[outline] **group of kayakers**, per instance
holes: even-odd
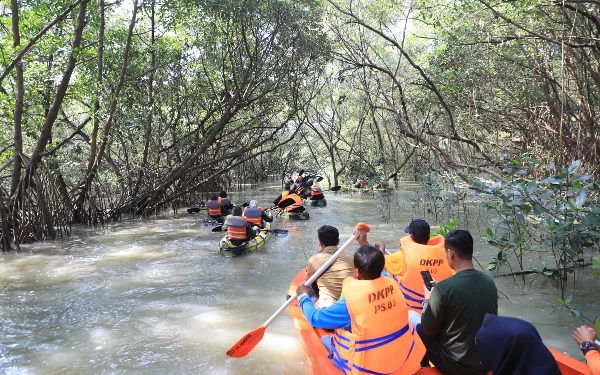
[[[357,227],[354,232],[360,247],[354,255],[343,253],[317,280],[311,287],[302,285],[297,288],[300,307],[307,320],[313,327],[333,330],[333,336],[324,336],[322,340],[334,364],[345,374],[413,374],[423,367],[433,365],[444,374],[457,375],[483,375],[490,371],[495,375],[522,374],[560,375],[560,370],[552,354],[543,343],[538,332],[532,324],[520,319],[498,316],[498,293],[493,278],[473,267],[473,238],[467,230],[455,230],[444,236],[430,236],[430,225],[425,220],[414,220],[404,231],[408,234],[400,239],[400,251],[386,255],[385,244],[379,240],[371,246],[363,229]],[[307,279],[337,251],[339,234],[336,228],[325,225],[317,230],[319,245],[316,254],[309,259],[306,269]],[[600,355],[593,344],[597,333],[587,327],[580,327],[573,337],[586,356],[593,375],[600,375]]]
[[[257,235],[257,231],[264,228],[264,223],[274,221],[270,210],[275,209],[290,213],[301,213],[305,211],[304,202],[304,198],[315,200],[325,199],[323,193],[319,185],[311,180],[303,181],[300,175],[293,185],[285,185],[283,191],[273,202],[274,206],[265,210],[259,206],[257,200],[251,200],[246,207],[238,206],[234,206],[229,196],[226,191],[221,191],[220,196],[214,195],[207,201],[206,205],[208,212],[208,216],[219,223],[223,223],[227,233],[227,237],[232,243],[237,244],[253,238]]]

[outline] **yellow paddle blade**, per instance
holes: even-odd
[[[235,358],[241,358],[245,356],[261,341],[264,336],[265,331],[266,327],[262,326],[248,333],[244,336],[226,352],[226,355]]]

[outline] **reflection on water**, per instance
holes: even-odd
[[[218,253],[218,240],[222,235],[202,225],[202,216],[183,213],[175,219],[170,216],[144,221],[136,220],[115,224],[108,228],[78,228],[70,239],[24,246],[22,252],[5,254],[0,259],[0,323],[2,327],[2,339],[0,343],[0,371],[9,374],[143,373],[147,374],[186,373],[203,374],[309,374],[295,328],[287,313],[282,314],[268,329],[261,343],[244,359],[230,359],[223,354],[244,334],[258,327],[283,303],[290,282],[317,247],[316,229],[323,224],[335,225],[340,231],[342,241],[349,237],[356,222],[365,221],[372,226],[371,240],[383,239],[394,252],[405,226],[420,214],[412,206],[413,193],[399,192],[386,199],[356,194],[327,195],[328,206],[309,208],[311,219],[307,221],[289,221],[279,218],[274,221],[274,228],[289,229],[290,235],[285,238],[272,237],[259,252],[236,258],[223,258]],[[562,313],[549,314],[556,304],[553,289],[541,288],[543,281],[530,288],[509,278],[496,278],[497,286],[511,299],[501,298],[500,305],[501,313],[526,319],[536,324],[547,344],[581,359],[580,353],[570,337],[578,322]],[[598,289],[598,278],[589,278],[585,269],[576,276],[590,296],[576,295],[575,299],[592,318],[600,309],[591,292]],[[257,198],[264,207],[279,193],[278,186],[267,186],[257,190],[233,195],[237,203]],[[477,248],[477,258],[485,265],[495,250],[481,244]],[[479,227],[484,225],[473,219],[475,238]]]

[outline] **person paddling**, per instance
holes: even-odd
[[[243,211],[241,206],[233,206],[232,214],[227,217],[224,224],[227,230],[227,237],[234,245],[238,245],[245,241],[253,238],[257,235],[256,231],[259,227],[254,226],[246,221],[242,216]]]
[[[444,237],[439,235],[431,237],[429,224],[425,220],[415,219],[404,230],[408,234],[400,239],[400,250],[390,255],[385,255],[385,269],[398,283],[410,310],[421,313],[423,309],[422,305],[424,300],[422,292],[423,284],[421,271],[429,271],[432,277],[438,282],[446,279],[453,275],[453,271],[446,260],[444,244]],[[365,232],[357,239],[360,245],[368,245]],[[381,243],[384,250],[386,244]],[[379,243],[375,247],[382,247]]]
[[[243,217],[247,222],[260,228],[264,228],[264,222],[272,222],[273,218],[263,211],[262,207],[258,206],[258,202],[255,200],[251,200],[248,207],[244,208]]]
[[[310,188],[310,190],[309,194],[310,200],[321,200],[325,199],[324,195],[320,186],[318,183],[313,183]]]
[[[219,199],[216,195],[212,195],[208,201],[207,201],[206,205],[208,212],[208,216],[213,219],[219,222],[220,223],[222,223],[222,217],[226,214],[223,210],[222,206]]]
[[[290,184],[286,184],[284,187],[283,191],[281,193],[273,202],[273,203],[276,207],[282,201],[286,199],[289,194],[291,189],[291,185]]]
[[[316,328],[335,329],[334,336],[323,336],[322,341],[328,350],[334,364],[345,374],[384,374],[407,375],[416,373],[420,367],[420,362],[425,353],[425,347],[408,319],[408,310],[398,286],[390,278],[380,276],[385,262],[382,252],[371,246],[361,246],[353,257],[354,269],[354,278],[349,277],[344,280],[342,290],[343,297],[332,305],[324,308],[316,308],[309,296],[310,288],[304,285],[298,286],[297,291],[300,307],[309,324]]]
[[[230,197],[228,195],[226,191],[221,191],[219,197],[219,201],[223,209],[226,214],[229,214],[233,208],[233,204]]]
[[[298,195],[296,191],[291,189],[289,185],[286,185],[283,192],[273,202],[277,207],[282,209],[286,212],[294,212],[301,213],[305,211],[305,209],[303,206],[303,199]]]

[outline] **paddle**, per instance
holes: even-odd
[[[297,293],[294,293],[263,325],[242,337],[238,342],[227,351],[227,355],[234,358],[241,358],[247,355],[261,340],[264,336],[267,326],[271,324],[297,297]],[[309,279],[304,282],[304,286],[309,286],[322,275],[353,242],[356,238],[356,235],[352,235],[330,258],[327,262],[320,267]],[[358,223],[357,226],[368,232],[370,231],[370,227],[364,223]]]
[[[595,340],[595,345],[598,347],[600,347],[600,340]]]
[[[327,190],[323,190],[326,191],[334,191],[332,192],[338,191],[342,188],[341,187],[340,185],[335,185],[337,186],[334,186],[331,188]]]

